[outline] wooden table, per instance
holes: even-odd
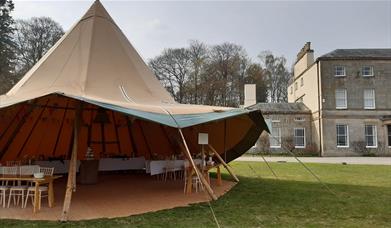
[[[39,209],[40,198],[39,197],[39,186],[44,184],[48,184],[48,200],[49,206],[50,208],[54,207],[54,197],[53,182],[54,180],[63,177],[59,175],[51,176],[46,176],[43,178],[36,178],[30,175],[23,176],[6,175],[2,175],[4,176],[0,176],[0,181],[24,181],[31,182],[35,184],[35,192],[34,199],[33,212],[36,213]]]

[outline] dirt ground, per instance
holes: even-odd
[[[207,193],[203,191],[186,195],[183,193],[184,184],[183,180],[178,181],[169,180],[165,182],[144,174],[103,174],[99,176],[99,183],[94,185],[78,185],[77,190],[72,197],[71,209],[69,216],[69,220],[83,220],[101,218],[106,218],[121,217],[172,208],[210,200]],[[47,199],[43,197],[42,208],[37,214],[32,213],[32,205],[30,201],[25,209],[19,206],[13,206],[11,202],[10,208],[4,208],[0,207],[0,218],[18,219],[27,220],[59,220],[62,209],[63,200],[65,193],[66,178],[64,177],[54,182],[56,206],[50,209],[47,204]],[[211,178],[211,184],[215,194],[219,197],[228,191],[234,186],[234,182],[224,181],[222,186],[216,186],[215,180]]]

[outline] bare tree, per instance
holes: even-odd
[[[197,41],[191,41],[189,46],[185,48],[169,49],[164,50],[162,54],[150,60],[149,65],[161,82],[174,97],[178,102],[185,103],[227,106],[236,107],[243,103],[244,83],[252,83],[256,84],[257,92],[257,102],[266,102],[269,78],[267,69],[263,69],[259,63],[253,63],[242,46],[230,43],[225,43],[218,45],[208,46],[201,42]],[[278,94],[277,96],[283,97],[285,95]],[[274,72],[280,73],[278,70]],[[285,62],[281,64],[284,66]]]
[[[61,38],[64,33],[63,28],[55,21],[48,17],[34,17],[27,20],[16,20],[16,31],[14,39],[16,44],[16,52],[18,60],[17,63],[17,71],[19,75],[23,75],[42,58],[45,53]]]
[[[189,80],[190,81],[189,83],[195,87],[189,86],[191,88],[189,92],[191,97],[193,97],[192,102],[192,103],[197,104],[201,104],[202,102],[201,96],[199,96],[199,90],[200,78],[202,74],[203,74],[205,70],[204,67],[206,62],[208,58],[208,50],[207,46],[203,43],[198,41],[192,40],[194,41],[190,41],[190,45],[188,49],[190,54],[191,60],[191,72]]]
[[[256,84],[256,102],[266,102],[267,100],[267,91],[266,74],[264,68],[263,70],[259,63],[253,63],[248,66],[246,70],[246,74],[245,83],[252,84]]]
[[[178,102],[183,103],[185,96],[185,86],[190,74],[190,68],[191,60],[189,50],[182,48],[177,49],[167,49],[163,51],[162,55],[150,60],[149,65],[152,69],[158,78],[174,97]]]
[[[287,90],[289,83],[290,77],[290,73],[287,69],[285,65],[286,65],[286,60],[283,56],[279,57],[275,57],[271,52],[265,51],[267,52],[262,52],[259,56],[262,66],[266,70],[266,74],[268,89],[268,97],[270,102],[275,103],[283,102],[287,102]]]
[[[243,59],[248,57],[245,51],[241,46],[235,44],[229,43],[222,43],[224,44],[212,46],[210,50],[210,60],[208,64],[208,73],[212,75],[213,81],[209,81],[209,83],[213,83],[213,89],[216,91],[212,94],[208,94],[218,97],[213,97],[213,101],[215,101],[210,104],[226,106],[238,106],[240,103],[240,88],[239,84],[241,75],[240,72],[243,63],[244,63]],[[207,100],[211,100],[210,96]]]

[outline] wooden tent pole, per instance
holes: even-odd
[[[239,180],[236,175],[235,175],[231,169],[217,152],[212,146],[208,144],[209,147],[216,156],[221,163],[222,163],[225,168],[230,174],[236,182],[239,182]]]
[[[74,130],[73,145],[70,162],[68,171],[68,175],[66,191],[64,200],[62,213],[60,221],[67,221],[70,208],[71,200],[73,191],[77,190],[76,189],[76,181],[77,161],[78,139],[79,132],[80,126],[81,112],[82,106],[81,102],[78,102],[76,109],[75,115],[74,126]]]
[[[188,158],[192,167],[195,171],[198,177],[201,181],[202,183],[205,187],[207,191],[213,200],[217,200],[217,196],[214,193],[212,189],[207,181],[199,170],[196,166],[193,159],[192,160],[191,154],[187,145],[186,141],[182,132],[181,129],[178,128],[181,138],[185,148],[186,155]]]

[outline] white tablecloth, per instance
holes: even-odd
[[[149,175],[155,175],[159,174],[164,173],[164,168],[166,167],[167,161],[168,160],[149,160],[151,161],[146,161],[146,172],[149,173],[151,174]],[[174,168],[178,168],[183,169],[185,160],[175,160],[174,163]],[[194,159],[195,164],[197,165],[201,164],[201,159]]]
[[[145,157],[138,157],[136,158],[104,158],[100,159],[99,164],[99,171],[104,171],[125,170],[141,170],[145,169]],[[54,167],[54,174],[63,174],[68,173],[69,160],[59,161],[61,160],[55,160],[51,161],[35,161],[34,163],[42,167]],[[79,171],[80,161],[77,161],[77,172]]]
[[[54,167],[54,174],[61,174],[68,173],[69,164],[69,160],[59,161],[61,160],[55,160],[51,161],[35,161],[34,164],[43,167]],[[80,161],[77,161],[77,172],[79,171]]]

